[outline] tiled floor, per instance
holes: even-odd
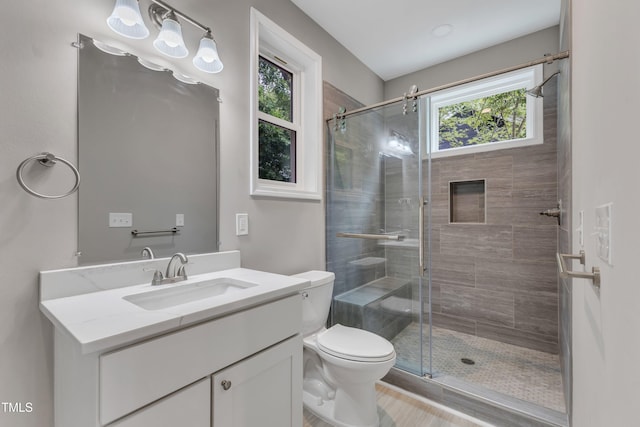
[[[378,412],[380,419],[380,427],[485,427],[489,425],[480,421],[474,421],[470,418],[446,410],[426,400],[416,398],[383,383],[376,384],[378,403]],[[331,427],[331,425],[316,417],[305,409],[304,414],[303,427]]]
[[[495,341],[445,329],[434,327],[432,357],[434,379],[446,376],[452,377],[465,382],[561,412],[565,411],[560,369],[559,356]],[[419,324],[414,322],[392,340],[398,355],[398,364],[408,364],[416,367],[419,360]],[[467,358],[476,362],[471,365],[462,363],[461,358]],[[428,339],[428,328],[424,328],[425,343]],[[428,355],[424,353],[425,365]]]

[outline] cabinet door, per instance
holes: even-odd
[[[209,377],[200,381],[166,397],[124,418],[109,425],[108,427],[177,427],[211,427],[210,407],[211,389],[211,383]]]
[[[259,426],[302,427],[302,339],[297,335],[213,375],[213,427],[254,427]]]

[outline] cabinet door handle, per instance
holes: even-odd
[[[231,381],[226,380],[222,380],[224,381],[221,381],[221,385],[223,389],[225,391],[230,389],[232,384]]]

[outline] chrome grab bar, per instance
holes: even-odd
[[[565,259],[578,259],[583,266],[585,263],[585,253],[582,249],[578,255],[557,253],[556,255],[560,277],[565,278],[565,279],[571,277],[592,279],[595,286],[600,288],[601,278],[600,269],[597,267],[592,267],[592,273],[584,272],[567,271]]]
[[[425,200],[423,195],[419,200],[419,233],[418,242],[419,248],[419,252],[418,256],[419,260],[419,272],[420,278],[424,276],[425,269],[424,250],[424,242],[425,232],[424,228],[425,222]]]
[[[405,235],[399,235],[377,234],[371,234],[349,233],[340,232],[336,234],[336,237],[347,238],[354,238],[374,240],[387,240],[400,241],[404,240]]]

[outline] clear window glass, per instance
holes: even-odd
[[[496,142],[523,139],[527,137],[527,128],[526,123],[527,113],[525,88],[514,90],[441,107],[438,112],[439,122],[438,150],[470,146]]]
[[[291,122],[293,121],[293,74],[261,56],[259,60],[258,80],[259,79],[258,91],[259,111],[278,118]]]
[[[296,132],[292,130],[269,123],[263,120],[259,120],[259,178],[277,181],[296,183],[296,173],[295,169],[296,159],[295,151],[296,143]]]
[[[258,109],[261,114],[258,123],[258,132],[259,148],[258,159],[259,165],[258,169],[259,179],[263,179],[283,182],[296,183],[296,131],[294,127],[293,88],[294,74],[260,55],[258,66]]]
[[[542,65],[537,65],[461,85],[434,93],[430,99],[430,114],[432,127],[430,131],[432,156],[438,157],[508,148],[520,147],[543,143],[542,132],[542,100],[526,95],[527,89],[535,86],[542,76]]]

